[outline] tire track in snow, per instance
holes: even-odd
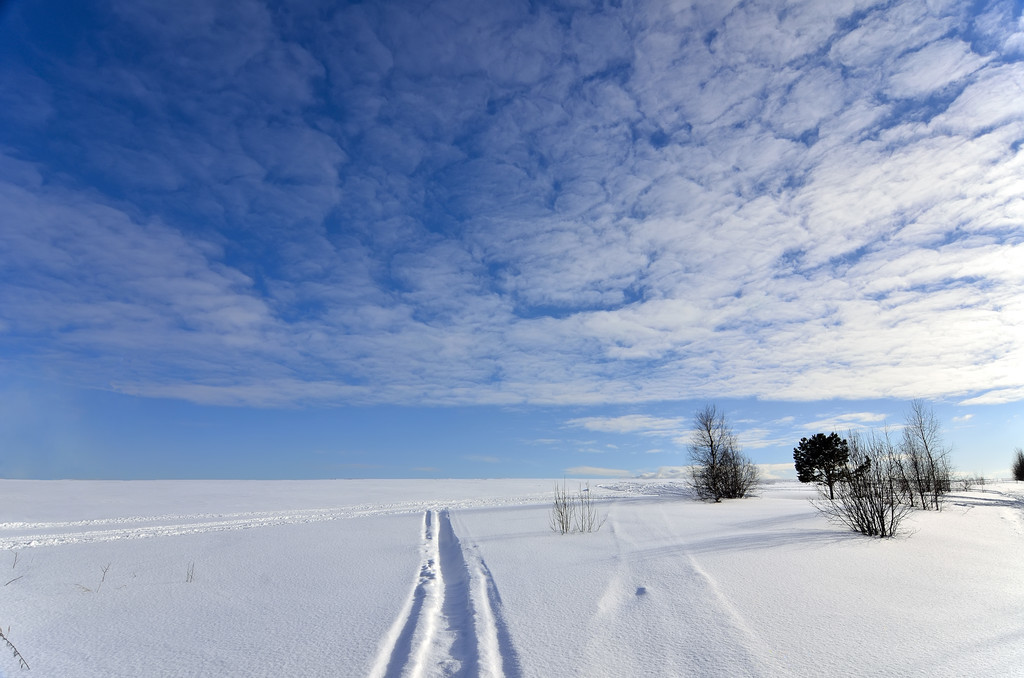
[[[468,560],[460,542],[453,529],[448,509],[440,511],[432,510],[425,512],[419,573],[409,598],[384,639],[370,674],[371,678],[469,677],[484,676],[491,677],[518,676],[518,663],[510,644],[507,629],[500,615],[500,597],[484,561],[474,552]]]

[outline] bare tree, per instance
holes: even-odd
[[[913,400],[907,413],[901,448],[902,458],[903,476],[908,497],[912,504],[919,500],[922,508],[940,510],[942,496],[950,490],[952,471],[949,461],[949,448],[944,446],[940,424],[933,411],[921,400]]]
[[[1024,480],[1024,449],[1017,447],[1014,451],[1014,459],[1012,465],[1012,473],[1014,481],[1020,481]]]
[[[848,433],[849,459],[843,480],[836,485],[834,494],[831,498],[825,494],[823,486],[819,488],[819,498],[813,505],[829,519],[868,536],[891,537],[896,534],[903,518],[914,509],[904,501],[904,494],[900,453],[886,432],[880,435],[873,434],[868,438],[863,438],[855,433]]]
[[[691,465],[691,486],[699,498],[719,502],[724,498],[743,498],[757,485],[759,478],[757,467],[741,453],[736,439],[723,414],[711,403],[695,414],[689,449]]]

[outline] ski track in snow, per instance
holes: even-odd
[[[185,535],[293,524],[313,523],[353,518],[420,513],[437,506],[436,500],[385,504],[367,504],[337,507],[253,512],[180,514],[157,516],[133,516],[58,522],[12,522],[0,523],[0,550],[16,549]],[[533,497],[474,499],[448,503],[448,507],[469,508],[535,503],[537,499]]]
[[[113,517],[71,521],[0,522],[0,550],[16,549],[185,535],[293,524],[311,523],[353,518],[420,513],[443,506],[451,510],[548,503],[550,499],[546,493],[530,495],[458,499],[362,504],[332,507],[243,512],[206,513]],[[651,491],[647,485],[630,484],[621,488],[610,486],[609,491],[624,494],[640,494]]]
[[[500,597],[486,564],[475,548],[466,551],[455,533],[448,509],[426,511],[424,515],[420,567],[409,598],[384,639],[370,674],[371,678],[472,677],[519,677],[518,662],[501,613]]]

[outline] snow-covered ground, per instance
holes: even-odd
[[[352,481],[0,481],[0,626],[38,676],[536,676],[1019,676],[1024,672],[1024,489],[1008,482],[950,496],[942,513],[915,512],[905,524],[910,535],[887,541],[865,538],[828,523],[808,504],[814,490],[796,483],[765,484],[754,498],[713,505],[693,501],[679,484],[662,481],[591,481],[604,523],[597,533],[560,536],[547,527],[553,482],[540,480]],[[0,648],[0,676],[20,674],[19,664],[8,648]]]

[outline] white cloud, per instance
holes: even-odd
[[[995,389],[985,392],[977,396],[960,401],[958,404],[962,406],[971,406],[1009,403],[1024,400],[1024,387],[1014,387],[1016,388]]]
[[[796,480],[795,468],[792,463],[773,463],[771,464],[756,464],[762,480]],[[688,481],[692,478],[691,472],[692,466],[663,466],[652,472],[639,473],[636,477],[644,479],[668,479]]]
[[[787,135],[798,136],[808,130],[816,127],[824,120],[833,116],[841,110],[846,103],[846,91],[841,74],[832,69],[818,68],[805,72],[789,90],[781,88],[776,110],[770,115],[780,131]]]
[[[770,399],[954,397],[975,403],[1024,399],[1023,274],[1022,64],[971,43],[958,3],[807,3],[768,5],[701,3],[676,8],[656,3],[561,22],[549,10],[483,5],[467,13],[341,8],[300,45],[262,4],[195,6],[195,17],[125,5],[118,10],[163,56],[184,54],[180,80],[165,79],[161,61],[112,62],[101,74],[69,64],[62,97],[81,105],[88,118],[37,87],[40,108],[89,132],[81,141],[85,169],[10,160],[26,149],[4,151],[0,202],[10,225],[0,236],[8,271],[0,282],[0,325],[24,355],[67,371],[83,382],[133,393],[209,402],[274,406],[305,402],[510,403],[590,404],[749,396]],[[572,420],[572,427],[683,438],[685,421],[634,415]],[[113,90],[133,96],[146,134],[121,105],[88,106]],[[779,443],[769,431],[749,431],[744,444],[755,448]],[[872,422],[832,418],[813,423],[850,426]],[[182,120],[160,116],[172,98]],[[98,186],[120,185],[124,195],[104,196]],[[180,47],[192,35],[200,36],[193,53]],[[988,23],[982,33],[1010,41]]]
[[[609,433],[639,433],[644,435],[665,436],[675,435],[681,430],[686,430],[687,424],[684,420],[675,418],[661,418],[638,414],[613,417],[590,417],[571,419],[565,423],[570,426],[580,427],[593,431]]]
[[[37,193],[0,181],[0,200],[12,220],[1,236],[4,266],[10,274],[0,284],[11,325],[20,336],[48,333],[67,351],[97,351],[101,358],[84,369],[109,368],[112,356],[131,357],[148,366],[162,353],[177,364],[202,362],[207,371],[217,359],[239,349],[280,354],[287,346],[267,305],[252,292],[252,279],[219,262],[220,248],[210,243],[184,237],[180,232],[158,222],[140,223],[115,208],[85,200],[81,196],[43,189]],[[119,377],[108,372],[107,379]]]
[[[763,480],[796,480],[796,472],[793,463],[776,463],[774,464],[757,464],[760,475]]]
[[[865,19],[854,29],[840,38],[831,49],[832,55],[844,65],[854,69],[876,69],[880,64],[905,51],[910,51],[941,38],[956,25],[956,18],[946,13],[939,7],[933,12],[922,2],[901,2],[888,7],[880,7],[869,13]]]
[[[589,466],[578,466],[565,469],[565,473],[572,476],[595,477],[617,477],[619,478],[630,477],[634,474],[626,470]]]
[[[918,50],[902,57],[889,77],[888,93],[895,96],[919,96],[940,90],[948,84],[955,82],[978,70],[988,59],[972,52],[970,45],[958,39],[947,39],[930,43]]]
[[[750,428],[737,431],[737,439],[742,449],[760,449],[770,447],[785,447],[793,444],[792,437],[787,435],[780,435],[776,430],[765,428]]]
[[[973,81],[969,83],[945,113],[937,117],[933,124],[940,129],[947,128],[957,133],[970,135],[978,131],[988,130],[998,125],[1024,120],[1024,114],[1019,105],[1021,93],[1024,89],[1024,63],[1014,62],[983,69]]]
[[[685,480],[691,478],[691,467],[687,466],[664,466],[659,468],[654,472],[647,472],[638,474],[638,478],[649,479],[678,479]]]
[[[825,431],[842,433],[847,431],[878,427],[886,422],[888,415],[882,413],[862,412],[854,412],[828,416],[820,419],[802,424],[800,428],[808,431],[821,432]]]

